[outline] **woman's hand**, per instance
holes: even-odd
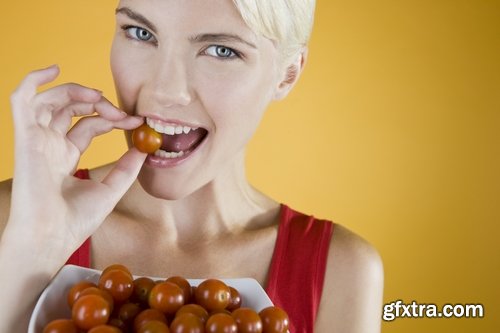
[[[144,161],[146,155],[132,149],[125,154],[102,182],[78,179],[72,176],[76,168],[81,155],[87,148],[93,138],[110,131],[114,128],[131,129],[138,127],[142,123],[142,119],[129,116],[115,107],[102,96],[101,92],[72,83],[64,84],[37,94],[38,87],[54,80],[60,72],[56,65],[48,68],[32,72],[25,78],[13,94],[11,100],[15,130],[15,166],[10,217],[6,232],[16,232],[26,236],[43,237],[46,244],[67,257],[88,237],[96,230],[134,181]],[[76,116],[88,116],[82,118],[71,128],[72,119]]]
[[[28,74],[13,94],[11,100],[15,131],[15,166],[9,219],[0,240],[0,309],[0,332],[17,332],[26,331],[27,323],[36,299],[42,290],[75,249],[97,229],[137,177],[146,155],[132,148],[123,155],[102,182],[91,180],[80,180],[73,176],[81,155],[94,137],[110,131],[114,128],[125,129],[134,129],[142,123],[142,119],[130,116],[119,110],[103,97],[99,91],[71,83],[61,85],[37,94],[38,87],[54,80],[59,74],[59,67],[53,66]],[[84,116],[72,127],[72,119],[76,116]]]

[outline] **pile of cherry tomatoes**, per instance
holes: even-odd
[[[288,333],[289,320],[287,314],[281,308],[270,306],[258,312],[250,308],[241,307],[242,299],[238,290],[217,279],[208,279],[203,281],[195,288],[184,278],[176,275],[165,280],[155,281],[147,277],[134,278],[128,269],[122,265],[116,264],[108,267],[101,273],[97,284],[86,280],[74,284],[68,292],[67,301],[72,313],[71,319],[59,319],[52,321],[45,326],[43,333],[193,333]]]

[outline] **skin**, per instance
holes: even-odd
[[[117,30],[111,53],[111,64],[121,111],[94,90],[73,84],[63,85],[36,95],[36,88],[55,79],[59,69],[51,68],[31,73],[13,94],[12,103],[16,133],[16,164],[14,181],[9,180],[0,184],[0,227],[3,231],[0,247],[1,286],[10,285],[0,303],[1,309],[9,309],[0,313],[0,331],[23,331],[38,294],[83,240],[92,235],[92,266],[98,269],[119,261],[136,274],[158,276],[181,275],[194,278],[248,276],[265,285],[276,238],[280,205],[251,186],[245,177],[244,150],[270,101],[286,97],[305,67],[306,48],[290,63],[283,64],[274,42],[256,34],[247,27],[230,1],[173,1],[160,0],[144,1],[122,0],[117,7],[129,9],[117,12]],[[382,265],[378,254],[369,244],[342,226],[336,225],[328,259],[324,290],[316,324],[316,332],[380,332],[383,279]],[[76,180],[71,176],[79,158],[93,137],[115,128],[130,130],[138,126],[145,117],[206,128],[208,135],[198,150],[181,163],[163,169],[144,162],[146,156],[132,148],[117,162],[91,171],[91,181]],[[221,58],[213,45],[222,45],[237,51],[242,57]],[[69,131],[71,115],[97,113],[97,117],[83,118]],[[241,40],[219,41],[206,34],[229,34],[238,35]],[[137,39],[136,27],[149,30],[154,38],[146,40]],[[27,297],[16,306],[12,306],[10,299],[22,290]],[[154,31],[135,15],[139,14],[154,25]]]

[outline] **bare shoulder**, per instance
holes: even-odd
[[[10,207],[12,187],[12,179],[8,179],[0,182],[0,235],[2,234],[5,227],[6,226],[10,211]]]
[[[362,332],[380,332],[383,291],[383,266],[381,258],[375,248],[362,238],[341,225],[335,225],[333,235],[330,246],[322,298],[316,323],[316,332],[343,332],[347,333]]]

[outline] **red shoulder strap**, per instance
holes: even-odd
[[[70,257],[65,264],[71,264],[80,266],[85,267],[90,267],[91,258],[90,257],[90,248],[91,242],[89,237]],[[80,169],[75,172],[74,176],[81,179],[90,179],[88,169]]]
[[[284,309],[290,317],[290,333],[309,333],[314,332],[314,325],[322,293],[329,246],[333,231],[334,223],[324,220],[319,220],[295,211],[286,206],[282,205],[278,234],[269,273],[266,291],[274,304]]]

